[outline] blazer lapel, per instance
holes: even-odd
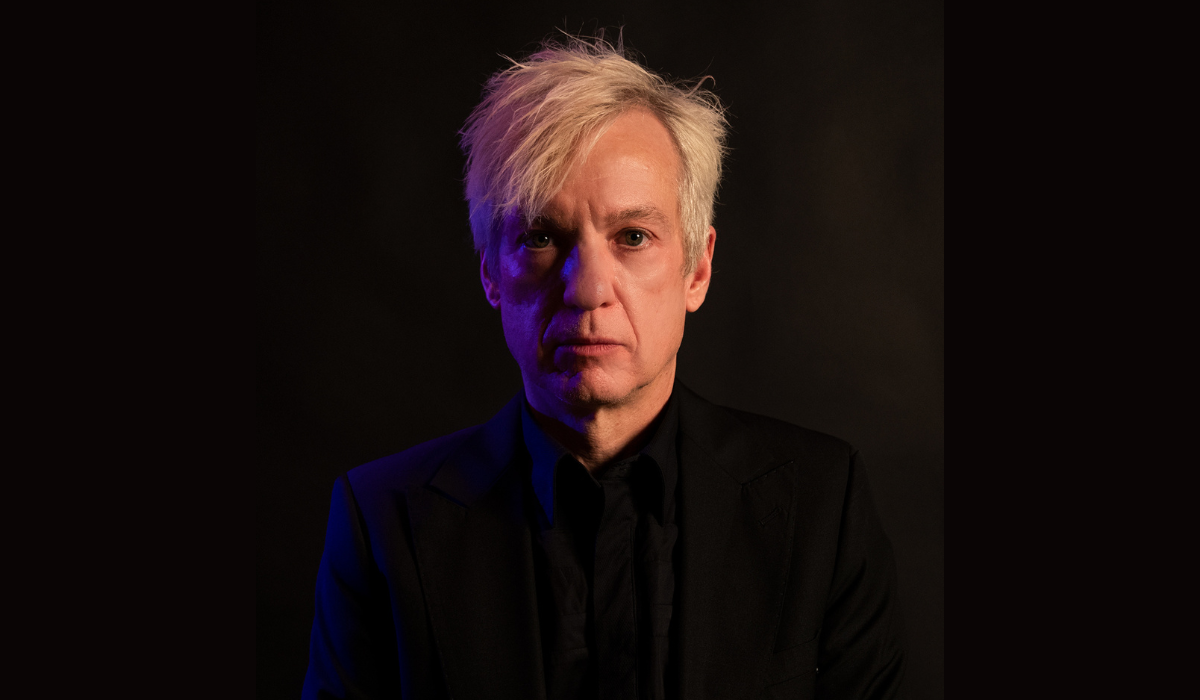
[[[796,463],[779,459],[761,445],[749,439],[748,429],[731,413],[714,406],[677,384],[680,400],[679,460],[681,499],[679,510],[681,577],[680,585],[677,676],[680,697],[752,697],[760,692],[774,643],[790,561],[795,518]]]
[[[495,417],[467,438],[445,461],[426,487],[408,491],[409,516],[424,594],[451,698],[544,698],[544,674],[542,664],[531,536],[524,508],[529,459],[520,441],[519,414],[521,404],[519,394]]]

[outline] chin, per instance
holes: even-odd
[[[552,377],[546,388],[565,402],[579,408],[591,409],[619,405],[628,401],[639,387],[639,383],[628,377],[615,377],[604,371],[597,368],[590,368],[573,374],[559,374]]]

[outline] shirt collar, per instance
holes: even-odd
[[[525,445],[532,459],[531,479],[533,488],[548,522],[554,524],[554,512],[555,482],[559,465],[564,459],[574,460],[569,452],[537,425],[533,418],[527,401],[522,394],[521,426]],[[667,504],[673,501],[678,471],[676,445],[676,438],[678,430],[678,407],[677,392],[673,392],[663,410],[662,418],[652,437],[638,454],[648,457],[656,467],[662,479],[663,504],[659,516],[671,510]]]

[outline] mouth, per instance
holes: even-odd
[[[569,337],[556,342],[556,352],[562,351],[576,355],[587,356],[597,356],[611,353],[620,349],[624,346],[615,339],[604,337]]]

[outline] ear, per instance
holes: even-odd
[[[715,246],[716,233],[715,228],[710,226],[708,233],[705,247],[700,256],[695,268],[686,281],[687,287],[685,295],[687,312],[693,312],[699,309],[704,302],[710,284],[712,272],[712,262]]]
[[[501,298],[499,284],[491,279],[487,264],[486,251],[480,252],[480,275],[486,298],[491,306],[497,310],[500,306],[500,302]]]

